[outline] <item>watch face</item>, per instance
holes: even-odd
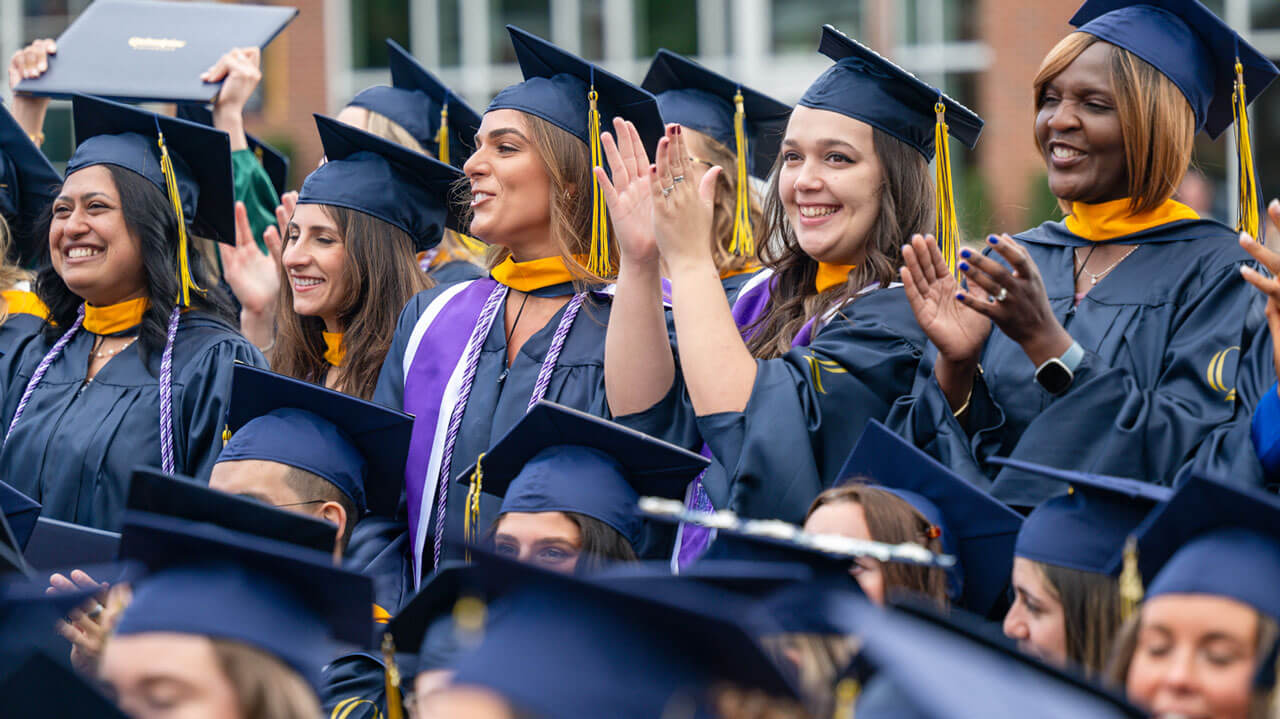
[[[1073,374],[1060,359],[1054,358],[1045,362],[1037,371],[1035,377],[1036,381],[1048,392],[1055,395],[1061,394],[1067,390],[1073,379]]]

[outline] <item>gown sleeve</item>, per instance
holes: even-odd
[[[353,529],[344,554],[348,568],[373,579],[375,603],[394,616],[413,593],[414,586],[407,525],[404,521],[373,515],[368,515],[356,523]]]
[[[239,362],[256,367],[267,368],[267,362],[257,348],[243,338],[237,337],[220,341],[205,350],[184,367],[182,406],[183,415],[186,419],[186,434],[179,436],[185,447],[185,469],[179,469],[186,474],[206,482],[223,446],[223,431],[231,390],[231,381],[234,363]],[[180,430],[175,425],[175,434]]]
[[[385,713],[386,693],[384,666],[382,661],[369,654],[361,652],[342,655],[323,669],[321,697],[323,716],[329,719],[382,719]],[[412,677],[407,677],[410,691],[412,689]]]
[[[779,358],[757,361],[757,376],[745,410],[698,416],[698,427],[724,473],[708,473],[704,478],[712,503],[751,517],[769,517],[800,524],[813,498],[838,480],[837,474],[869,419],[884,419],[896,398],[909,391],[924,345],[901,290],[881,290],[856,300],[821,330],[809,346],[795,348]]]
[[[256,243],[263,253],[269,252],[262,237],[267,228],[276,224],[274,210],[280,202],[269,176],[252,150],[245,149],[232,152],[232,170],[235,200],[244,203],[248,214],[249,223]]]

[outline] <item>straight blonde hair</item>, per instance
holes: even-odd
[[[276,657],[260,650],[235,641],[211,638],[215,656],[223,672],[235,690],[242,719],[315,719],[322,715],[319,701],[313,689],[299,674]]]

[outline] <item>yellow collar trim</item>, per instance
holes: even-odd
[[[1128,198],[1095,204],[1071,203],[1071,215],[1067,217],[1065,223],[1068,230],[1079,237],[1095,242],[1109,240],[1133,234],[1176,221],[1200,219],[1199,215],[1188,206],[1170,199],[1151,211],[1135,214],[1130,213]]]
[[[87,331],[97,335],[109,335],[125,331],[139,325],[150,304],[147,296],[110,305],[99,307],[86,303],[83,327]]]
[[[749,263],[741,269],[733,270],[725,270],[720,273],[720,279],[724,280],[736,276],[744,274],[753,273],[759,270],[760,266],[754,263]]]
[[[44,319],[48,319],[48,309],[33,292],[19,290],[6,290],[0,293],[6,304],[8,314],[27,314],[36,316]]]
[[[343,365],[345,358],[345,345],[343,339],[345,334],[341,333],[331,333],[326,331],[322,331],[322,335],[326,346],[326,350],[324,354],[324,358],[331,366],[340,367]]]
[[[512,289],[523,292],[528,292],[568,282],[572,282],[575,278],[562,258],[557,256],[517,263],[509,256],[492,269],[490,273],[494,280]]]
[[[850,273],[857,265],[834,264],[819,262],[815,283],[817,292],[820,293],[846,282]]]

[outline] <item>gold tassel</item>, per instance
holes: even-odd
[[[936,237],[938,245],[951,274],[959,279],[957,261],[958,224],[954,202],[949,150],[949,138],[948,127],[945,121],[945,105],[940,99],[935,105],[936,118],[935,135],[935,156],[937,220]]]
[[[460,245],[473,255],[483,257],[488,247],[488,245],[477,239],[459,232],[453,232]]]
[[[736,201],[735,216],[730,251],[736,255],[749,257],[754,255],[754,238],[750,222],[749,183],[747,168],[748,152],[748,141],[745,131],[744,98],[739,90],[734,96],[735,112],[734,116],[735,148],[737,154],[736,167]]]
[[[590,248],[587,269],[591,273],[599,277],[608,277],[612,274],[609,246],[607,210],[605,199],[598,180],[593,173],[593,205]],[[603,166],[603,153],[600,139],[601,121],[597,105],[598,94],[592,85],[588,95],[589,103],[589,118],[588,137],[591,155],[592,168]]]
[[[1246,233],[1255,240],[1259,239],[1259,220],[1258,191],[1254,170],[1245,87],[1243,76],[1243,65],[1237,57],[1235,64],[1235,86],[1233,92],[1233,108],[1236,144],[1239,162],[1239,221],[1236,231]]]
[[[833,719],[852,719],[854,715],[854,707],[861,688],[857,680],[850,678],[846,678],[839,681],[835,688],[835,704],[833,714]]]
[[[192,290],[202,294],[204,290],[197,285],[191,275],[189,256],[189,243],[183,209],[177,182],[176,173],[162,133],[157,127],[158,144],[161,156],[161,169],[166,181],[167,192],[177,220],[179,237],[178,259],[179,267],[180,294],[177,300],[182,307],[190,307],[190,294]]]
[[[1138,565],[1138,552],[1135,538],[1131,536],[1126,540],[1123,558],[1123,567],[1119,582],[1119,588],[1121,600],[1121,615],[1122,621],[1127,620],[1135,614],[1144,597],[1144,592],[1141,575]]]
[[[222,442],[224,447],[228,443],[232,436],[232,432],[229,428],[229,425],[224,425],[224,429],[222,433]]]
[[[449,138],[448,123],[448,115],[447,102],[442,107],[440,115],[440,126],[436,136],[437,148],[437,159],[444,164],[450,164]]]
[[[464,505],[464,537],[467,547],[465,551],[465,561],[471,562],[469,548],[478,538],[478,528],[480,509],[480,497],[483,477],[482,464],[485,453],[481,453],[477,460],[475,469],[471,476],[470,486]]]
[[[385,669],[386,719],[403,719],[404,715],[402,700],[400,692],[400,673],[394,657],[395,647],[392,635],[387,631],[383,636],[381,648]]]

